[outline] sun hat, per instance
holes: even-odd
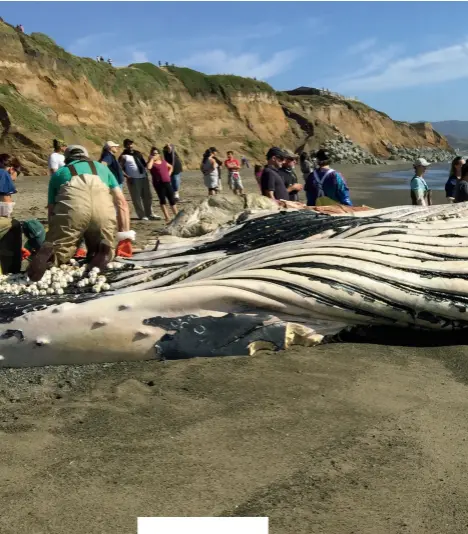
[[[108,149],[113,147],[117,147],[121,146],[119,144],[112,141],[107,141],[104,147],[106,149]]]
[[[427,167],[431,165],[431,163],[426,160],[427,159],[421,157],[415,160],[414,165],[416,167],[418,166]]]

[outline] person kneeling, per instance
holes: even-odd
[[[50,177],[48,195],[49,227],[45,241],[33,259],[28,270],[28,276],[33,281],[39,281],[50,264],[59,265],[67,263],[75,254],[78,245],[84,237],[88,253],[87,259],[90,268],[97,267],[102,270],[114,256],[114,241],[117,225],[119,231],[128,233],[130,228],[129,209],[121,189],[115,177],[106,166],[90,159],[85,148],[78,145],[70,145],[65,152],[65,165]]]

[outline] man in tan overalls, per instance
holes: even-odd
[[[49,184],[48,197],[49,229],[44,243],[32,261],[28,274],[31,280],[36,281],[41,279],[49,264],[61,265],[68,262],[74,255],[81,240],[85,239],[90,267],[104,268],[114,255],[114,243],[117,227],[120,232],[128,232],[130,228],[129,212],[127,203],[115,177],[106,166],[89,159],[87,149],[78,145],[70,145],[65,152],[65,165],[51,176]]]

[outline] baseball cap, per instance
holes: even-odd
[[[297,155],[291,151],[287,150],[284,151],[285,158],[289,160],[293,160],[297,159]]]
[[[130,139],[126,138],[128,139],[124,139],[123,144],[125,146],[129,145],[130,144],[134,144],[134,141]]]
[[[431,165],[426,159],[421,157],[415,160],[414,164],[415,168],[416,166],[420,166],[427,167]]]
[[[285,159],[286,159],[286,155],[284,151],[281,148],[277,147],[273,147],[268,150],[268,151],[266,155],[266,159],[268,160],[274,157]]]
[[[80,145],[69,145],[66,149],[64,153],[64,155],[65,159],[69,159],[75,157],[90,157],[86,148]]]
[[[113,147],[117,147],[121,146],[119,144],[112,141],[107,141],[105,145],[105,149],[108,149]]]

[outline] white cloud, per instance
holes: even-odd
[[[135,63],[142,63],[149,62],[149,60],[147,54],[143,51],[138,50],[134,50],[132,53],[132,61]]]
[[[303,25],[302,26],[311,33],[312,36],[316,36],[323,35],[329,31],[329,27],[325,25],[324,21],[320,18],[316,17],[306,17],[303,21],[299,21],[299,26]]]
[[[362,56],[365,63],[361,68],[354,69],[352,73],[341,78],[341,81],[352,79],[356,79],[367,75],[373,73],[379,69],[385,67],[390,61],[396,57],[401,50],[401,47],[397,45],[390,45],[378,51],[366,53]]]
[[[381,64],[376,68],[362,72],[355,72],[338,83],[338,91],[378,91],[434,84],[442,82],[468,78],[468,39],[463,43],[442,48],[401,59],[389,60],[382,59]]]
[[[374,38],[370,38],[363,40],[353,45],[348,48],[347,53],[350,55],[355,55],[363,53],[372,48],[376,45],[376,39]]]
[[[89,53],[91,48],[93,53],[101,53],[98,49],[101,41],[106,44],[102,46],[107,46],[107,43],[110,37],[111,37],[115,34],[108,32],[107,33],[93,34],[81,37],[72,42],[68,47],[68,50],[72,53],[76,55],[83,55]]]
[[[237,55],[219,49],[196,54],[179,63],[200,70],[209,74],[234,74],[247,77],[255,77],[261,79],[268,79],[290,68],[292,64],[300,55],[300,50],[293,49],[276,52],[270,59],[262,60],[257,53],[244,53]]]

